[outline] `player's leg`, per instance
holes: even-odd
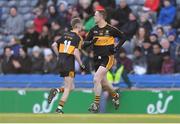
[[[64,91],[64,87],[60,87],[62,88],[52,88],[50,91],[48,98],[48,103],[50,104],[55,96],[56,96],[57,93],[63,93]]]
[[[63,110],[64,105],[67,100],[70,93],[74,88],[74,83],[73,85],[74,78],[72,77],[68,77],[70,76],[64,78],[65,83],[64,87],[64,91],[59,102],[59,104],[56,110],[56,112],[61,113],[63,113],[62,108]]]
[[[119,108],[119,95],[115,90],[112,85],[108,82],[106,75],[105,75],[102,81],[101,82],[103,90],[104,90],[108,91],[112,98],[112,101],[116,110],[117,109]]]
[[[102,87],[101,82],[103,78],[107,71],[107,69],[105,67],[101,66],[100,65],[94,76],[93,83],[94,81],[94,89],[95,97],[94,102],[93,102],[88,110],[91,112],[98,112],[99,108],[99,103],[102,90]]]

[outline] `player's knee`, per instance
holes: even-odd
[[[64,92],[71,92],[71,87],[65,87],[64,90]]]
[[[70,91],[73,91],[75,87],[73,86],[72,85]]]
[[[95,75],[93,80],[94,84],[100,83],[98,77],[96,76]]]

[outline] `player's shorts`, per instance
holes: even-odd
[[[68,72],[60,72],[60,76],[63,77],[69,77],[74,78],[75,76],[75,72],[74,71],[70,71]]]
[[[100,66],[102,66],[106,68],[107,70],[111,69],[112,65],[113,67],[114,61],[114,55],[110,55],[108,56],[98,56],[94,57],[94,59],[95,71],[97,71]]]
[[[67,76],[74,78],[75,76],[74,58],[73,56],[60,55],[57,63],[57,67],[59,71],[61,77],[69,77]]]

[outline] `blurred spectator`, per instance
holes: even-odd
[[[176,55],[175,59],[176,57],[175,62],[175,71],[176,73],[180,73],[180,45],[178,45],[176,49]]]
[[[151,42],[150,42],[146,40],[146,41],[143,42],[143,44],[142,49],[145,56],[149,56],[150,53],[151,55],[152,51],[152,46]]]
[[[91,28],[95,26],[94,14],[93,16],[93,14],[89,14],[85,11],[83,11],[82,14],[83,19],[84,23],[84,30],[87,32],[89,32]],[[99,7],[102,7],[104,9],[102,6],[100,6],[99,2],[98,1],[94,1],[92,5],[93,7],[93,11],[95,12],[97,8],[98,10],[98,6]]]
[[[19,55],[19,49],[21,48],[20,41],[20,40],[15,37],[12,37],[10,40],[10,41],[8,45],[10,46],[13,53],[14,58],[15,57],[18,57]]]
[[[160,40],[165,39],[167,38],[164,30],[163,27],[157,27],[156,32],[156,33],[158,37],[158,41],[162,41]]]
[[[163,60],[161,73],[164,74],[170,74],[174,73],[174,68],[175,64],[173,59],[171,59],[170,54],[170,52],[168,51],[164,53],[163,54]]]
[[[126,0],[121,0],[120,3],[119,7],[116,11],[114,15],[110,21],[110,22],[112,25],[117,27],[118,28],[122,27],[127,21],[128,23],[129,18],[128,20],[129,14],[131,11],[132,11],[128,5],[127,6]]]
[[[159,43],[158,39],[158,35],[155,33],[151,33],[149,37],[149,38],[151,45]]]
[[[118,65],[116,60],[116,58],[112,67],[107,73],[107,78],[108,82],[112,84],[116,84],[120,83],[121,79],[121,76],[126,84],[127,84],[128,88],[131,88],[132,86],[132,85],[131,81],[130,81],[128,76],[126,70],[124,70],[124,66],[122,65]]]
[[[23,33],[24,29],[24,22],[23,18],[19,13],[18,15],[17,8],[14,6],[10,8],[10,13],[8,14],[10,14],[8,18],[7,18],[5,23],[5,27],[4,31],[5,29],[5,34],[11,35],[15,35],[18,36]]]
[[[3,15],[1,5],[0,7],[0,26],[1,28],[2,17],[2,13]]]
[[[145,56],[144,57],[143,52],[141,48],[142,47],[135,47],[134,49],[134,53],[133,66],[133,70],[135,74],[145,74],[147,71],[147,62]]]
[[[160,44],[155,44],[152,46],[153,50],[152,52],[154,52],[147,57],[148,67],[148,73],[151,74],[157,74],[161,73],[161,69],[163,60],[163,57],[161,53],[161,48]]]
[[[131,40],[135,33],[137,32],[139,24],[138,25],[137,19],[135,14],[131,13],[129,13],[129,21],[121,27],[121,29],[126,35],[128,40]]]
[[[51,34],[50,35],[52,40],[55,40],[53,39],[57,36],[62,36],[60,35],[64,32],[63,31],[61,28],[60,23],[59,25],[58,21],[53,21],[51,24],[51,32],[50,30]]]
[[[27,48],[31,48],[36,45],[39,39],[38,40],[39,34],[35,29],[34,24],[34,22],[33,21],[29,21],[28,23],[27,21],[26,27],[26,31],[23,38],[21,40],[22,45],[26,47]]]
[[[38,0],[38,3],[37,1],[36,7],[41,7],[43,11],[47,8],[46,7],[48,0]]]
[[[175,52],[178,45],[180,45],[180,40],[176,35],[175,31],[172,31],[168,33],[168,39],[170,43],[170,55],[174,60],[175,58]]]
[[[2,71],[4,74],[9,74],[16,73],[17,72],[15,67],[14,64],[16,64],[16,61],[14,60],[12,51],[10,47],[5,47],[4,49],[4,53],[1,61],[2,61],[1,65]]]
[[[170,45],[169,41],[167,40],[169,39],[162,39],[160,42],[161,48],[162,46],[161,52],[163,53],[169,51]]]
[[[82,14],[82,12],[85,11],[89,14],[92,15],[93,13],[93,11],[91,7],[91,1],[89,0],[78,0],[77,8],[79,13],[80,13],[81,16]]]
[[[132,42],[136,45],[134,46],[138,46],[142,47],[143,42],[146,40],[148,40],[148,34],[145,28],[143,27],[139,27],[137,33],[136,34],[132,40]]]
[[[31,72],[31,68],[32,64],[31,59],[28,55],[27,53],[27,49],[25,47],[21,47],[19,50],[19,52],[20,56],[19,56],[18,60],[21,66],[20,69],[20,73],[26,74]]]
[[[43,9],[39,7],[40,8],[36,8],[35,11],[36,17],[34,18],[35,30],[39,33],[43,32],[42,31],[42,28],[44,24],[46,24],[48,20],[47,17],[44,16]]]
[[[39,36],[39,41],[37,43],[38,46],[41,47],[46,47],[44,48],[50,47],[50,39],[51,41],[50,37],[51,38],[49,29],[50,27],[48,24],[47,25],[43,25],[43,27],[42,31]]]
[[[73,7],[72,9],[71,18],[79,17],[79,12],[78,12],[76,7]]]
[[[159,7],[160,4],[160,0],[146,0],[144,6],[152,11],[156,12]]]
[[[45,48],[44,51],[44,60],[43,69],[43,73],[57,73],[57,62],[55,58],[53,57],[53,53],[51,49],[47,48]]]
[[[41,54],[41,50],[38,46],[34,46],[32,50],[32,58],[31,56],[32,62],[32,68],[31,69],[32,73],[43,73],[43,58]]]
[[[176,0],[169,0],[171,4],[171,5],[176,6],[177,4]],[[163,4],[165,0],[160,0],[161,5],[160,6],[160,7],[164,7],[164,4]]]
[[[70,4],[69,4],[67,8],[67,13],[66,17],[68,24],[68,28],[70,28],[70,23],[72,19],[72,18],[79,17],[79,14],[76,7],[74,5]]]
[[[132,61],[127,57],[126,52],[124,48],[121,48],[119,52],[119,57],[117,59],[118,64],[120,65],[120,64],[124,65],[124,67],[128,74],[129,73],[132,71]]]
[[[48,8],[48,13],[49,15],[48,20],[48,24],[50,24],[54,21],[59,21],[60,24],[61,19],[54,5],[49,5]]]
[[[59,5],[58,8],[58,10],[60,18],[60,22],[61,28],[65,28],[69,26],[67,25],[71,23],[69,22],[67,22],[67,12],[68,14],[67,9],[67,4],[68,6],[67,2],[62,0]]]
[[[174,21],[176,13],[176,8],[171,4],[170,0],[164,0],[163,3],[164,7],[162,8],[161,8],[160,12],[157,23],[164,26],[168,25],[171,25]]]
[[[180,6],[177,7],[176,18],[174,22],[173,27],[177,28],[176,29],[180,28]],[[180,30],[179,33],[180,35]]]
[[[100,4],[101,5],[105,7],[106,8],[110,8],[108,7],[112,8],[116,8],[116,4],[115,0],[95,0],[93,1],[98,1]]]
[[[84,25],[83,23],[84,27],[84,28],[86,32],[89,32],[91,28],[95,26],[95,22],[94,17],[90,15],[84,11],[83,12]]]
[[[144,13],[140,15],[140,26],[144,27],[148,32],[149,34],[152,30],[152,25],[148,19],[148,14],[146,13]]]

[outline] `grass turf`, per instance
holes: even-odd
[[[58,114],[20,114],[16,113],[18,114],[0,114],[0,123],[11,123],[15,122],[20,123],[26,122],[27,123],[69,123],[111,123],[152,123],[180,123],[180,115],[138,115],[132,114],[134,115],[124,114],[66,114],[62,115]]]

